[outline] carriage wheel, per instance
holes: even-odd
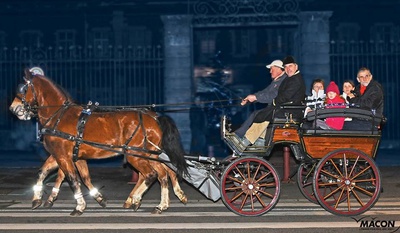
[[[315,197],[313,187],[313,178],[315,166],[316,165],[315,163],[311,164],[302,163],[298,168],[297,175],[297,184],[300,191],[306,199],[315,204],[319,204],[316,198]]]
[[[373,159],[361,151],[354,149],[338,149],[328,154],[323,158],[319,162],[314,173],[313,184],[314,191],[316,198],[323,208],[332,213],[337,215],[348,216],[352,216],[361,214],[369,210],[375,204],[379,197],[381,188],[381,182],[380,173]],[[326,192],[328,186],[333,191]]]
[[[230,164],[227,167],[222,175],[220,188],[222,200],[226,207],[238,215],[247,216],[259,216],[264,214],[273,208],[278,203],[280,192],[280,179],[277,172],[270,163],[263,159],[257,157],[247,156],[235,160]]]
[[[315,168],[317,164],[315,163],[302,163],[299,167],[297,173],[297,184],[300,191],[306,199],[315,204],[319,204],[318,200],[316,199],[313,187],[313,180]],[[336,203],[339,199],[341,203],[343,200],[344,202],[345,197],[341,197],[337,194],[333,194],[331,199],[328,203]],[[327,185],[323,191],[324,195],[333,191],[333,187],[328,186]]]

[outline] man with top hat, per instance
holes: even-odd
[[[298,68],[298,65],[295,60],[292,56],[287,56],[283,61],[283,66],[288,77],[284,79],[278,89],[277,96],[272,100],[272,104],[269,105],[265,108],[258,111],[254,118],[253,122],[248,130],[246,131],[245,136],[237,139],[245,146],[256,143],[260,136],[262,139],[265,135],[265,131],[274,114],[274,110],[282,105],[302,105],[305,98],[306,87],[303,79]],[[301,118],[302,114],[300,111],[299,115]],[[240,135],[235,135],[238,137]]]

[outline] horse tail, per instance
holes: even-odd
[[[182,145],[181,140],[180,134],[176,125],[173,119],[166,115],[158,116],[158,120],[163,134],[161,144],[162,149],[166,152],[172,164],[177,168],[177,172],[178,178],[182,178],[184,174],[185,175],[190,176],[188,172],[188,166],[184,157],[185,153]]]

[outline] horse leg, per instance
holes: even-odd
[[[167,166],[168,165],[163,164],[163,166],[167,172],[170,178],[172,186],[173,186],[173,190],[175,194],[178,198],[183,204],[187,204],[188,199],[184,192],[181,188],[176,174],[172,169]]]
[[[51,193],[47,200],[44,204],[45,209],[46,208],[50,208],[52,207],[54,203],[57,199],[60,189],[62,183],[65,177],[65,175],[62,171],[61,169],[58,169],[57,177],[53,188]]]
[[[86,203],[83,197],[82,191],[81,189],[77,171],[76,171],[74,162],[72,160],[62,158],[62,160],[57,160],[58,163],[60,168],[61,168],[65,175],[74,194],[74,198],[75,198],[77,202],[77,206],[75,208],[70,214],[72,216],[78,216],[82,215],[86,207]]]
[[[150,166],[148,160],[139,159],[129,156],[128,155],[127,160],[131,165],[137,169],[138,173],[138,180],[136,184],[130,193],[128,197],[123,206],[123,208],[133,208],[135,212],[140,207],[143,194],[147,191],[147,190],[154,182],[156,178],[157,174]]]
[[[33,188],[34,194],[32,200],[32,209],[35,209],[42,205],[43,187],[43,182],[50,172],[54,171],[58,166],[57,162],[54,157],[51,154],[46,160],[40,169],[39,168],[38,177],[36,183]]]
[[[97,188],[94,187],[91,181],[91,177],[90,176],[89,171],[86,160],[78,160],[75,164],[81,178],[81,179],[86,186],[89,190],[90,191],[90,195],[98,202],[98,204],[104,208],[106,207],[107,203],[107,199],[99,192]]]
[[[153,168],[156,170],[158,177],[158,181],[160,182],[161,192],[161,200],[159,205],[155,207],[153,211],[152,210],[152,214],[161,214],[161,213],[169,208],[170,201],[169,196],[168,180],[168,176],[167,172],[164,168],[161,163],[155,162],[150,162],[153,164]]]

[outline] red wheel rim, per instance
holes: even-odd
[[[318,163],[314,176],[313,188],[317,199],[323,208],[332,213],[337,215],[352,216],[361,214],[372,208],[378,199],[380,194],[381,186],[380,173],[373,159],[362,152],[354,149],[342,149],[331,152]],[[327,187],[331,187],[332,191],[326,193]]]
[[[221,179],[221,196],[224,203],[229,209],[237,214],[245,216],[258,216],[264,214],[273,208],[277,203],[279,199],[280,189],[280,180],[276,171],[269,162],[266,161],[257,157],[245,157],[233,161],[226,169]]]

